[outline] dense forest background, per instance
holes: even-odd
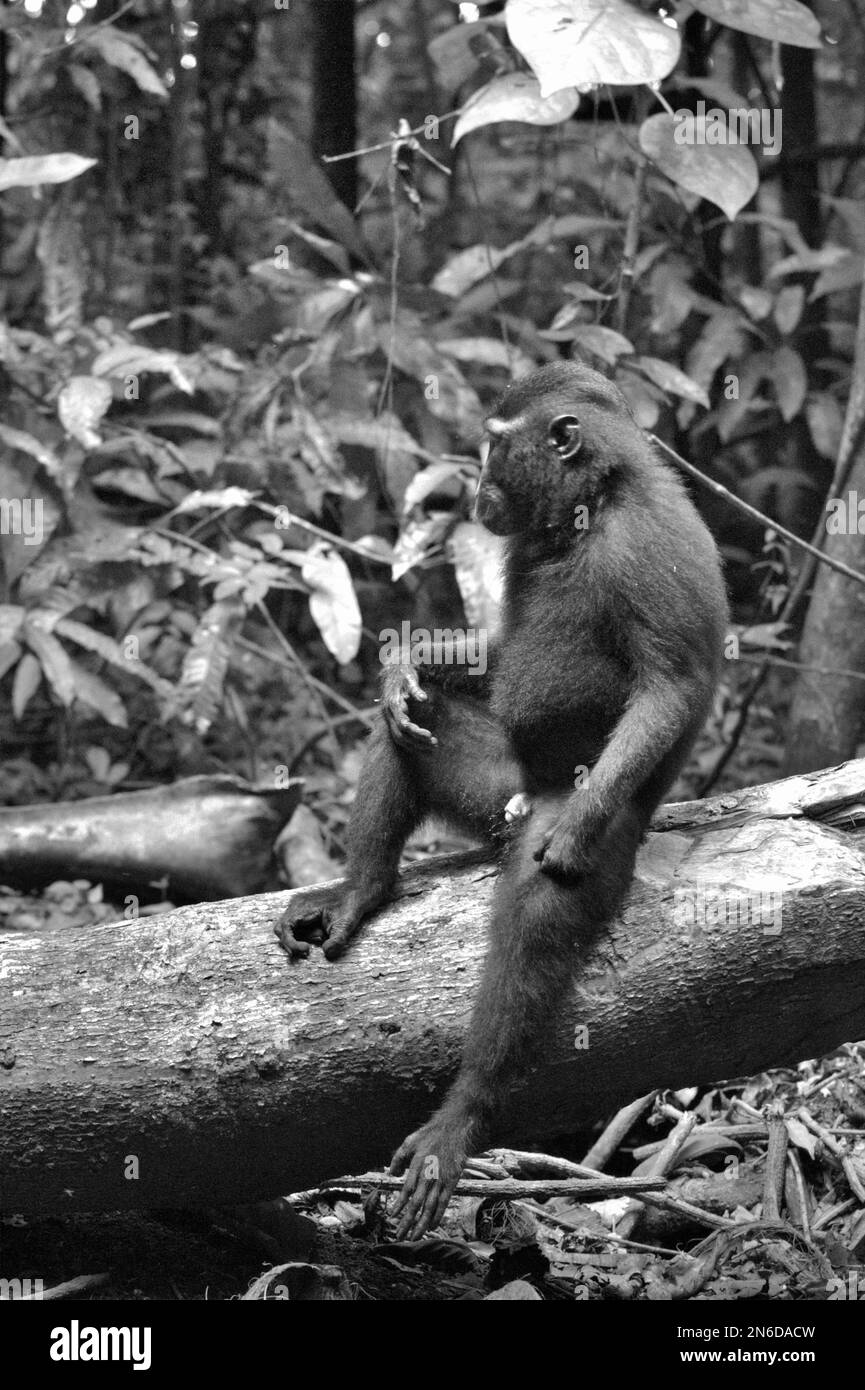
[[[336,855],[378,670],[378,633],[407,619],[429,626],[493,622],[496,551],[469,517],[482,415],[509,378],[539,362],[575,353],[613,372],[641,422],[760,514],[857,566],[857,524],[827,536],[826,495],[847,496],[864,464],[854,399],[842,451],[863,268],[864,14],[855,0],[822,4],[816,19],[802,6],[755,0],[734,28],[721,2],[685,8],[670,51],[648,64],[624,0],[608,22],[621,28],[620,78],[541,95],[537,75],[555,89],[556,33],[536,29],[541,6],[524,4],[525,53],[510,39],[501,5],[456,5],[444,0],[302,3],[135,0],[120,7],[30,0],[4,6],[0,36],[2,171],[2,586],[0,617],[3,800],[8,804],[150,785],[182,773],[228,769],[261,781],[302,770],[324,865]],[[723,549],[735,620],[725,684],[682,793],[753,781],[850,756],[858,746],[865,648],[857,584],[816,563],[779,530],[694,482],[694,492]],[[784,119],[779,149],[725,145],[676,150],[664,121],[738,105]]]

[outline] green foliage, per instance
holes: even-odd
[[[442,92],[455,95],[456,121],[430,116],[365,160],[370,208],[352,218],[298,132],[264,117],[245,132],[247,184],[234,185],[224,217],[257,252],[246,260],[205,245],[187,206],[170,212],[188,266],[182,340],[166,309],[172,263],[157,205],[168,204],[166,75],[170,54],[152,52],[136,28],[85,21],[70,39],[58,8],[35,21],[16,5],[3,14],[20,54],[12,106],[23,111],[65,102],[73,117],[30,146],[11,133],[0,179],[17,253],[0,341],[5,397],[0,435],[4,605],[0,610],[0,692],[17,720],[44,706],[96,716],[119,731],[146,718],[202,738],[215,729],[226,703],[240,726],[254,686],[249,651],[279,648],[312,702],[314,685],[285,633],[326,682],[337,672],[356,689],[386,611],[423,605],[449,562],[469,620],[489,622],[494,549],[468,518],[482,415],[508,379],[562,354],[583,354],[611,371],[643,426],[678,434],[677,446],[699,458],[711,452],[752,503],[772,502],[781,470],[752,444],[800,427],[820,460],[836,457],[852,344],[852,300],[863,275],[861,203],[835,199],[823,245],[812,247],[796,224],[782,217],[746,121],[741,138],[712,143],[720,121],[747,104],[726,81],[685,71],[680,32],[666,17],[618,0],[509,0],[502,14],[459,25],[443,14],[429,48]],[[812,48],[821,42],[813,14],[795,0],[714,1],[696,7],[723,26]],[[102,146],[91,123],[121,97],[148,137],[123,147],[121,241],[103,255]],[[446,247],[447,217],[424,219],[442,176],[446,134],[473,167],[478,211]],[[536,195],[537,169],[508,143],[529,125],[552,153],[560,131],[572,142],[544,206]],[[577,120],[614,91],[628,118]],[[391,24],[409,23],[398,6],[377,7]],[[814,478],[788,467],[784,478],[813,489]],[[48,194],[34,229],[32,187]],[[688,93],[690,127],[673,107]],[[693,114],[695,94],[716,113]]]

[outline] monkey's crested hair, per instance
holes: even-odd
[[[630,409],[623,395],[612,381],[584,363],[575,361],[562,361],[549,364],[512,383],[503,394],[495,414],[511,419],[536,403],[539,397],[560,396],[562,404],[588,404],[620,412],[624,409],[630,415]]]

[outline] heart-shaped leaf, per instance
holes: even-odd
[[[748,149],[735,143],[707,144],[700,141],[701,130],[705,134],[705,118],[693,117],[693,131],[696,143],[683,143],[676,133],[683,129],[682,123],[665,112],[644,120],[639,133],[640,146],[662,172],[680,187],[713,203],[720,208],[731,221],[758,191],[759,177],[756,162]]]

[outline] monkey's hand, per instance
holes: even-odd
[[[414,667],[408,663],[393,663],[385,667],[382,688],[382,712],[393,742],[398,746],[411,751],[435,747],[438,741],[429,730],[413,723],[409,717],[408,700],[425,701],[429,698],[421,687]]]
[[[448,1118],[444,1110],[437,1113],[424,1127],[410,1135],[399,1148],[391,1161],[389,1172],[395,1176],[405,1172],[405,1179],[392,1213],[400,1218],[396,1234],[396,1240],[420,1240],[428,1230],[439,1224],[460,1177],[467,1155],[467,1131],[461,1122]]]
[[[556,881],[567,883],[575,883],[594,866],[596,855],[589,843],[566,818],[555,823],[544,835],[533,857],[540,865],[540,871]]]

